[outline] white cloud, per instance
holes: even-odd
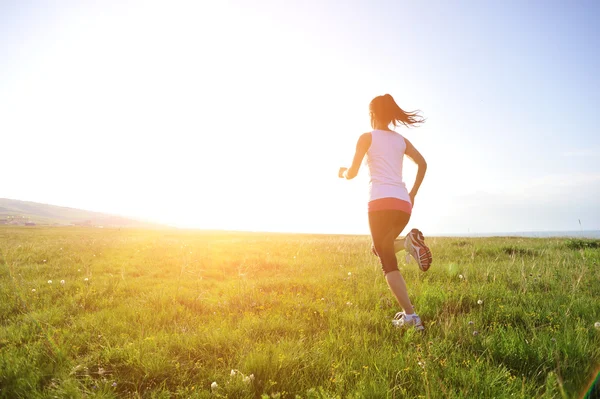
[[[600,148],[583,148],[581,149],[577,149],[568,151],[563,153],[563,157],[600,157]]]
[[[585,229],[595,230],[600,228],[600,208],[597,204],[600,197],[600,174],[592,173],[582,174],[555,174],[516,182],[512,187],[502,187],[493,192],[475,192],[449,198],[444,207],[433,207],[432,212],[442,229],[435,231],[441,233],[541,231],[579,230],[579,218]]]

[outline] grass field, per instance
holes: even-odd
[[[600,242],[563,239],[490,238],[475,239],[441,238],[428,239],[435,259],[431,270],[422,274],[414,263],[405,265],[403,253],[399,261],[416,308],[428,330],[423,334],[394,328],[389,321],[399,309],[387,287],[367,237],[67,228],[0,228],[0,397],[5,398],[172,398],[272,398],[482,398],[581,397],[600,366],[600,296]]]

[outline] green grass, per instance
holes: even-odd
[[[416,308],[427,326],[426,334],[395,329],[389,322],[398,308],[387,287],[367,237],[58,228],[28,228],[0,227],[0,398],[200,398],[219,397],[242,398],[278,397],[285,398],[487,398],[576,397],[582,395],[600,366],[600,330],[593,326],[600,318],[600,249],[597,241],[558,239],[494,238],[471,239],[439,238],[429,239],[435,261],[429,272],[421,273],[414,263],[406,265],[401,255],[400,266]],[[211,392],[211,382],[219,386]]]

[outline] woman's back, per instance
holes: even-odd
[[[387,130],[373,130],[371,133],[371,144],[367,152],[367,163],[369,171],[370,181],[370,201],[383,198],[397,198],[410,202],[410,198],[402,177],[403,161],[406,148],[406,143],[403,136],[395,132]]]

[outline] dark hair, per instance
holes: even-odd
[[[426,120],[419,114],[419,110],[407,112],[400,108],[390,94],[385,94],[385,95],[375,97],[371,102],[369,107],[371,115],[371,124],[373,129],[376,121],[383,123],[387,126],[391,123],[396,127],[398,124],[402,124],[407,127],[408,127],[422,123]]]

